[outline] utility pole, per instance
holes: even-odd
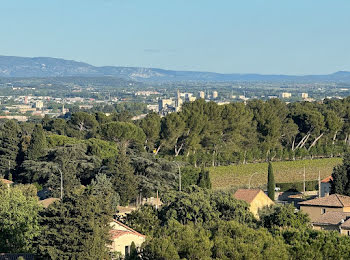
[[[319,185],[318,190],[318,196],[320,199],[321,195],[321,183],[320,172],[319,170],[318,181],[318,187]]]
[[[306,178],[305,174],[306,176],[305,171],[305,167],[304,165],[304,170],[303,177],[304,181],[303,179],[303,193],[305,194],[306,189],[305,182],[305,178]]]
[[[179,179],[179,190],[181,193],[181,170],[179,165],[175,160],[174,162],[177,166],[178,167]]]
[[[56,167],[60,173],[60,194],[61,192],[60,196],[61,202],[63,198],[63,174],[61,170],[57,165]]]

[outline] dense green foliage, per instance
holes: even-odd
[[[76,193],[71,193],[64,197],[63,201],[59,201],[48,207],[48,209],[42,212],[40,218],[40,223],[42,227],[41,234],[38,241],[38,250],[40,255],[52,259],[105,259],[110,255],[106,246],[109,242],[109,224],[113,210],[113,205],[114,199],[109,186],[100,184],[102,178],[100,177],[91,185],[90,189],[80,191]]]
[[[286,104],[276,99],[265,101],[251,100],[247,104],[235,103],[220,106],[213,102],[206,103],[202,100],[185,104],[180,112],[170,114],[162,118],[153,113],[136,122],[131,121],[127,108],[114,107],[111,115],[107,116],[100,112],[92,113],[77,111],[64,118],[44,118],[40,121],[21,123],[9,120],[0,121],[0,174],[13,179],[18,183],[33,183],[42,190],[43,197],[59,197],[62,183],[63,199],[44,209],[37,207],[36,197],[26,188],[21,187],[1,188],[4,201],[0,203],[0,217],[2,221],[2,250],[6,252],[34,252],[43,257],[54,259],[108,259],[108,223],[115,212],[117,205],[128,205],[143,198],[154,196],[158,190],[164,205],[157,210],[149,206],[143,206],[126,217],[125,223],[147,235],[147,240],[138,254],[134,249],[128,258],[137,259],[139,253],[145,259],[274,259],[329,258],[339,259],[340,254],[349,255],[344,248],[349,245],[349,238],[310,230],[309,218],[290,207],[276,207],[262,211],[260,221],[256,220],[245,202],[237,201],[230,193],[211,191],[213,177],[206,167],[272,160],[275,166],[278,160],[293,160],[298,158],[342,155],[350,145],[348,118],[350,107],[350,99],[333,101],[327,99],[322,103],[296,103]],[[348,167],[350,157],[346,155],[343,165],[334,170],[334,191],[349,195]],[[270,163],[269,175],[270,197],[275,185]],[[182,192],[176,192],[179,188],[179,172],[182,172]],[[266,184],[266,164],[264,164],[264,173],[261,177]],[[279,173],[276,166],[276,180]]]
[[[269,162],[268,169],[268,176],[267,185],[268,197],[272,200],[274,201],[275,199],[275,182],[273,170],[272,164],[273,163]]]
[[[160,211],[150,206],[144,206],[128,215],[126,219],[126,223],[148,236],[139,255],[143,259],[317,259],[347,259],[349,252],[348,246],[350,242],[349,237],[339,235],[334,232],[312,231],[308,216],[296,210],[293,206],[276,206],[264,209],[260,214],[261,221],[255,221],[248,209],[248,205],[234,199],[231,194],[214,192],[206,190],[192,188],[186,192],[176,192],[170,195]],[[194,205],[193,209],[189,206]]]
[[[349,196],[350,196],[350,153],[346,153],[343,160],[343,164],[338,166],[334,168],[332,175],[333,180],[332,183],[332,192],[334,193],[343,194]]]
[[[18,253],[33,252],[34,242],[40,233],[39,218],[38,214],[39,210],[38,199],[36,195],[36,189],[32,187],[22,186],[17,186],[13,188],[9,188],[0,182],[0,228],[0,251],[3,253]]]

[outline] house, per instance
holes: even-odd
[[[332,176],[328,176],[328,177],[322,180],[321,183],[321,197],[329,196],[330,192],[331,192],[331,188],[333,179]]]
[[[39,204],[43,206],[44,208],[48,208],[50,205],[56,201],[58,201],[61,199],[57,198],[51,198],[53,197],[42,200],[39,200],[38,203]]]
[[[317,230],[334,231],[338,232],[343,235],[350,236],[350,213],[344,212],[338,212],[335,211],[331,212],[327,212],[312,222],[313,229]]]
[[[0,181],[4,184],[8,186],[6,187],[10,187],[13,183],[14,182],[6,179],[0,179]]]
[[[349,218],[350,220],[350,213],[333,211],[330,211],[320,216],[312,222],[313,229],[317,230],[321,230],[334,231],[340,232],[342,224],[343,225]]]
[[[125,257],[128,253],[129,255],[132,242],[134,242],[136,247],[136,248],[140,248],[146,237],[131,228],[116,220],[112,220],[114,221],[110,223],[111,228],[110,232],[112,243],[110,246],[110,251],[113,252],[117,252],[121,253],[122,257]]]
[[[328,196],[314,199],[305,201],[299,203],[300,209],[302,211],[308,214],[312,222],[316,221],[317,220],[324,214],[330,212],[341,212],[350,213],[350,197],[338,194],[333,194]]]
[[[274,202],[260,189],[238,189],[234,195],[234,199],[235,198],[239,200],[242,200],[248,203],[250,207],[250,211],[258,218],[258,211],[264,207],[274,205]]]

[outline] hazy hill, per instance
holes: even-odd
[[[350,72],[342,71],[327,75],[312,75],[302,76],[280,75],[242,74],[223,74],[210,72],[180,71],[166,70],[154,68],[128,67],[108,66],[98,67],[85,63],[55,58],[43,57],[29,58],[25,57],[5,56],[0,56],[0,77],[51,77],[84,76],[94,77],[109,76],[122,78],[130,80],[145,81],[350,81]]]

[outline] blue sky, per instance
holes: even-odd
[[[0,0],[0,55],[27,56],[46,56],[77,60],[99,66],[106,65],[155,67],[167,69],[208,71],[230,73],[317,74],[330,73],[340,70],[350,70],[350,0],[211,0],[49,0]]]

